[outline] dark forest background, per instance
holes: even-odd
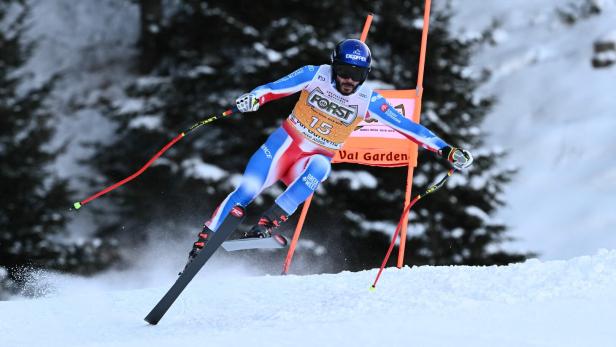
[[[96,102],[115,127],[116,133],[105,141],[85,143],[95,154],[80,163],[97,174],[80,178],[92,193],[133,173],[178,132],[197,121],[228,108],[239,95],[282,76],[305,64],[327,64],[334,45],[343,38],[358,38],[367,12],[376,13],[367,41],[373,53],[373,69],[368,79],[402,89],[415,88],[423,12],[422,1],[253,1],[135,0],[140,12],[140,36],[131,68],[135,79],[125,91],[123,100],[139,107],[124,107],[119,101],[102,98]],[[267,104],[254,114],[237,115],[202,128],[173,147],[160,161],[138,179],[86,207],[96,212],[95,233],[78,242],[67,234],[67,222],[82,217],[67,207],[85,194],[70,190],[68,183],[53,172],[53,162],[64,148],[48,146],[55,131],[46,99],[55,86],[56,76],[41,86],[24,88],[31,76],[22,70],[36,44],[23,39],[29,10],[27,2],[0,0],[0,143],[0,181],[2,185],[0,221],[0,295],[20,290],[24,269],[50,269],[90,275],[109,268],[130,266],[130,258],[124,255],[162,240],[192,238],[219,202],[233,189],[232,179],[242,172],[249,157],[290,112],[297,95]],[[502,190],[515,172],[497,165],[504,154],[484,145],[480,124],[495,100],[476,98],[474,91],[486,76],[471,76],[467,70],[474,49],[483,39],[463,40],[448,30],[449,10],[446,6],[432,12],[425,72],[422,123],[449,143],[472,150],[476,160],[472,169],[455,175],[444,189],[417,204],[410,215],[410,230],[405,259],[407,265],[485,265],[523,261],[528,254],[507,253],[498,246],[507,239],[507,226],[490,218],[504,204]],[[378,187],[354,189],[350,178],[326,181],[314,197],[301,239],[313,241],[297,248],[296,257],[305,263],[320,263],[319,272],[355,271],[379,266],[391,237],[380,229],[384,222],[396,225],[403,207],[406,169],[335,165],[333,171],[365,171],[377,179]],[[420,149],[413,192],[421,191],[447,171],[448,163]],[[287,250],[272,252],[246,252],[236,257],[253,260],[267,272],[278,273]],[[282,186],[267,191],[250,206],[247,227],[272,203]],[[225,171],[221,178],[195,175],[195,164],[208,163]],[[298,212],[284,228],[290,236],[297,220]]]

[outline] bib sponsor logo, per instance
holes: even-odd
[[[357,116],[357,107],[347,107],[343,106],[324,96],[323,92],[319,88],[315,88],[308,97],[308,104],[313,107],[322,112],[334,118],[341,120],[345,124],[350,124],[354,121]]]

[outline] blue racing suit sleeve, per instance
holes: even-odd
[[[251,91],[251,93],[255,94],[259,99],[260,106],[270,101],[278,99],[295,93],[301,90],[309,84],[316,74],[319,68],[318,66],[310,65],[301,67],[288,75],[277,80],[258,87]]]
[[[448,145],[447,143],[425,127],[420,124],[414,122],[400,114],[385,98],[378,93],[373,91],[368,110],[370,116],[386,124],[406,136],[413,141],[425,148],[432,151],[437,152]]]

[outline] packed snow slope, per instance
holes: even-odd
[[[530,260],[525,263],[499,267],[433,266],[385,270],[375,292],[368,291],[377,270],[353,273],[301,276],[248,276],[237,270],[216,268],[208,263],[157,326],[148,325],[143,318],[171,285],[174,276],[170,274],[160,279],[157,287],[127,290],[104,290],[80,279],[48,281],[47,285],[56,286],[55,294],[37,299],[0,302],[0,346],[270,346],[612,346],[616,346],[616,250],[602,250],[593,256],[584,256],[565,261],[548,261]]]

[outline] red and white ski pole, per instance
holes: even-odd
[[[155,161],[165,152],[176,143],[190,133],[200,127],[221,118],[229,116],[238,112],[237,106],[227,110],[220,114],[213,115],[194,124],[189,128],[179,134],[168,143],[146,162],[146,164],[133,174],[114,184],[92,195],[81,201],[76,202],[72,205],[76,210],[80,209],[84,205],[117,188],[132,180],[141,174]]]
[[[406,207],[403,212],[391,242],[388,250],[377,275],[374,282],[370,288],[371,291],[376,289],[376,285],[380,277],[383,270],[387,263],[399,234],[404,220],[407,218],[408,213],[413,205],[422,198],[429,194],[433,193],[442,187],[448,179],[452,176],[456,169],[451,168],[446,175],[437,182],[427,188],[425,192],[415,197]]]

